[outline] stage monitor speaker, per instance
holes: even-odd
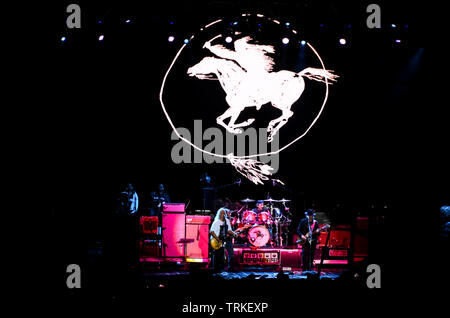
[[[185,238],[185,213],[162,212],[162,255],[165,257],[185,257],[185,243],[182,242]]]
[[[301,250],[300,250],[296,248],[294,249],[281,249],[281,264],[279,264],[283,267],[289,267],[293,269],[302,267],[301,266]]]

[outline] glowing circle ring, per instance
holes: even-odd
[[[163,94],[166,81],[171,70],[185,47],[189,43],[195,38],[193,34],[189,39],[188,43],[184,43],[175,56],[165,74],[161,86],[159,96],[160,103],[167,120],[175,133],[179,138],[194,148],[206,154],[222,158],[228,158],[228,155],[212,153],[201,148],[194,144],[189,140],[183,137],[178,131],[172,121],[165,107],[163,100]],[[320,110],[305,132],[293,140],[277,150],[260,154],[233,156],[234,159],[247,159],[264,156],[275,155],[286,149],[304,137],[315,124],[321,115],[325,107],[328,98],[329,90],[328,78],[324,78],[326,88],[324,98]],[[313,46],[308,41],[307,44],[319,60],[323,70],[326,71],[326,69],[322,59]],[[202,31],[209,27],[218,23],[222,22],[222,18],[206,25],[199,30]],[[279,24],[279,22],[270,18],[267,18],[260,14],[257,14],[257,17],[266,19],[275,23]],[[241,16],[250,16],[250,14],[244,14]],[[296,34],[295,30],[291,31]]]

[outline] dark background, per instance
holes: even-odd
[[[336,199],[345,197],[351,200],[358,198],[389,201],[419,172],[411,173],[407,163],[414,159],[417,131],[412,119],[422,104],[423,71],[427,58],[420,36],[422,27],[407,7],[383,5],[382,29],[368,29],[365,24],[365,4],[342,5],[308,2],[241,2],[232,5],[221,1],[208,3],[189,1],[176,4],[141,5],[133,4],[85,4],[80,31],[65,29],[65,15],[61,14],[55,35],[56,50],[52,101],[44,110],[43,118],[52,118],[44,128],[48,134],[46,139],[50,157],[55,186],[64,193],[71,195],[73,191],[64,187],[74,185],[76,191],[96,191],[98,196],[119,190],[125,182],[131,181],[143,192],[153,189],[161,182],[166,184],[175,201],[183,202],[193,197],[189,190],[198,183],[201,174],[207,170],[217,185],[229,183],[240,176],[228,165],[174,165],[170,158],[170,151],[175,142],[170,140],[171,129],[163,115],[158,97],[163,75],[185,37],[195,33],[198,27],[222,16],[232,16],[241,12],[261,12],[291,23],[321,54],[328,68],[333,69],[341,78],[330,89],[329,101],[321,118],[308,135],[297,144],[281,154],[278,177],[296,192],[307,192],[325,198]],[[179,94],[176,115],[181,118],[190,111],[189,102],[183,94]],[[346,37],[349,43],[343,48],[338,43],[339,37]],[[167,38],[171,33],[177,37],[175,43],[168,43]],[[99,34],[106,34],[103,43],[97,40]],[[127,16],[133,21],[129,24],[123,23]],[[65,42],[58,42],[63,35],[69,39]],[[265,191],[256,190],[255,195],[264,195]],[[397,45],[393,41],[398,38],[403,42]],[[391,29],[390,23],[395,23],[397,28]],[[156,131],[157,139],[151,136]]]
[[[217,18],[238,16],[242,13],[261,13],[289,23],[317,48],[327,66],[341,77],[330,89],[329,100],[322,116],[306,137],[280,155],[280,168],[275,178],[283,180],[290,191],[277,190],[269,183],[263,186],[255,186],[244,178],[240,188],[235,186],[220,195],[236,200],[246,197],[262,199],[269,193],[278,199],[283,196],[293,200],[292,205],[296,214],[313,205],[320,211],[330,212],[337,202],[343,203],[347,212],[362,215],[383,215],[387,221],[385,232],[374,231],[370,252],[373,262],[385,265],[387,286],[397,286],[396,274],[410,251],[396,227],[418,217],[412,213],[414,202],[424,195],[415,185],[430,173],[420,147],[427,142],[421,138],[421,124],[417,120],[428,105],[424,95],[425,71],[429,56],[424,43],[422,19],[416,7],[399,2],[378,2],[382,11],[382,29],[368,29],[366,23],[368,2],[353,3],[313,1],[190,1],[151,3],[80,1],[82,16],[82,29],[67,30],[65,23],[67,1],[55,6],[54,55],[49,68],[50,80],[46,88],[48,103],[43,107],[40,150],[43,164],[41,181],[51,195],[51,200],[41,200],[47,213],[43,216],[48,223],[47,241],[54,288],[64,288],[66,263],[83,263],[88,244],[102,238],[106,220],[112,212],[117,195],[127,182],[133,182],[141,196],[156,190],[157,184],[164,183],[174,203],[192,201],[191,209],[199,209],[199,180],[202,173],[208,172],[216,185],[230,184],[241,177],[232,166],[223,164],[174,164],[169,155],[175,142],[170,140],[171,129],[164,116],[158,98],[163,75],[185,38],[196,32],[199,27]],[[180,118],[189,114],[189,101],[180,93],[176,113]],[[445,185],[437,193],[436,207],[446,202]],[[390,235],[397,237],[394,245],[391,240],[376,241]],[[347,38],[347,46],[341,46],[337,41],[342,37]],[[175,43],[167,42],[168,35],[175,35]],[[97,41],[100,34],[105,34],[104,42]],[[64,42],[59,41],[62,36],[68,39]]]

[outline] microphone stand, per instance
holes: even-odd
[[[310,235],[311,235],[309,239],[308,237],[309,247],[309,254],[308,252],[309,257],[308,262],[308,269],[309,267],[309,263],[313,263],[310,261],[312,256],[313,257],[315,256],[311,255],[312,253],[312,232],[310,223],[308,215],[307,214],[308,227]],[[313,258],[312,262],[314,260]]]

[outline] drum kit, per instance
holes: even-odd
[[[262,247],[268,245],[282,247],[288,240],[288,228],[291,222],[291,213],[285,203],[292,201],[286,199],[276,200],[269,198],[265,200],[257,200],[264,201],[264,208],[258,212],[247,207],[249,203],[256,202],[252,199],[247,198],[240,201],[244,203],[241,209],[230,212],[230,221],[233,231],[248,226],[247,230],[242,232],[240,236],[241,241],[247,242],[256,247]]]

